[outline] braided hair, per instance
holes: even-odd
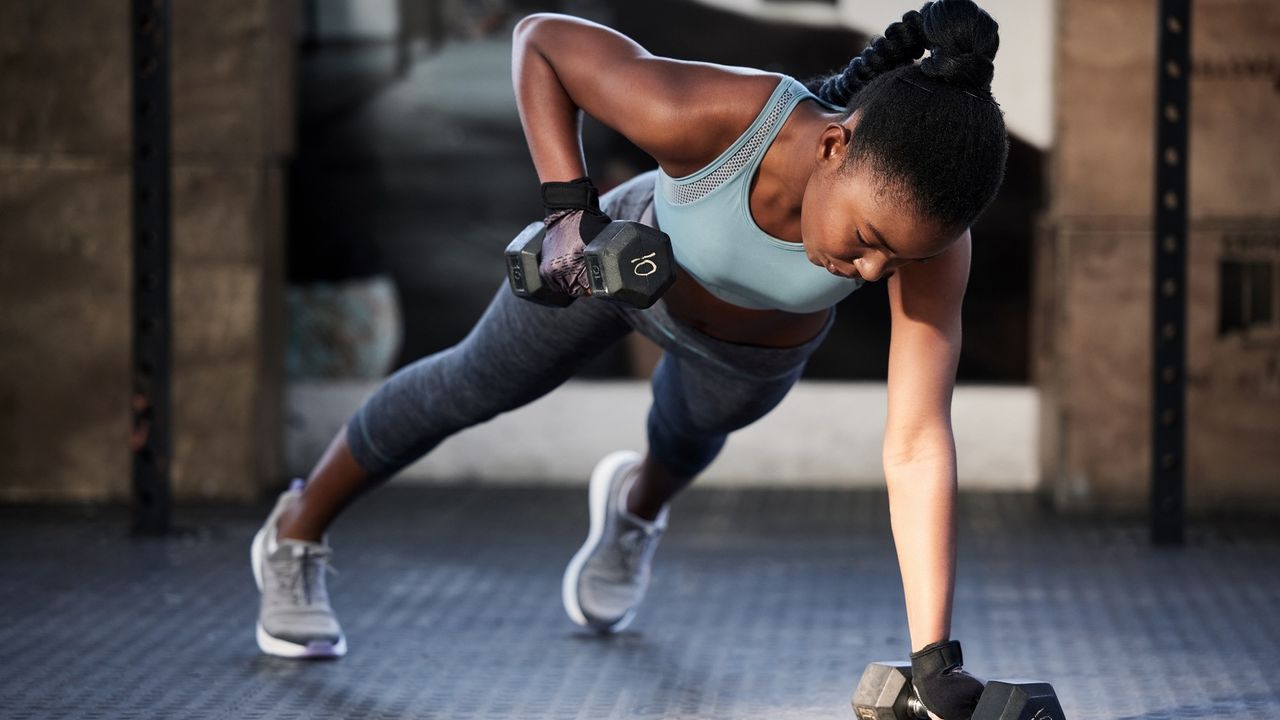
[[[838,105],[847,105],[850,98],[883,72],[912,63],[923,55],[926,49],[922,13],[913,10],[905,14],[901,21],[891,24],[882,36],[874,38],[864,50],[850,61],[844,70],[819,81],[817,87],[810,86],[810,90],[827,102]],[[924,6],[927,11],[932,5],[931,1]]]
[[[844,107],[846,114],[858,116],[856,128],[843,170],[858,166],[872,172],[879,188],[945,228],[960,230],[972,224],[995,196],[1003,180],[1009,142],[1002,112],[990,93],[994,59],[999,43],[997,22],[971,0],[936,0],[904,15],[849,62],[842,71],[808,81],[809,89],[828,103]]]

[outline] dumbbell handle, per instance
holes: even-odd
[[[907,699],[906,708],[912,719],[917,720],[928,720],[929,714],[927,709],[912,689]]]
[[[668,236],[633,221],[613,221],[585,247],[584,258],[591,292],[594,296],[642,308],[650,307],[674,280],[674,260]],[[543,304],[563,307],[573,302],[575,298],[565,293],[551,291],[539,274],[542,246],[546,231],[541,222],[534,222],[525,228],[506,248],[507,272],[512,291],[519,297]],[[641,233],[651,238],[647,246],[631,244],[641,242]],[[628,252],[625,260],[620,254],[625,246]],[[662,242],[654,242],[655,233]]]

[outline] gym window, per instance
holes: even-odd
[[[1276,262],[1249,260],[1221,260],[1220,265],[1220,295],[1218,332],[1220,336],[1233,332],[1244,332],[1277,327]]]

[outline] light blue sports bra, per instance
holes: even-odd
[[[734,305],[752,309],[776,309],[796,313],[809,313],[828,308],[860,287],[863,280],[842,278],[809,262],[802,244],[785,241],[763,231],[750,215],[749,194],[751,181],[768,148],[795,107],[808,97],[835,111],[842,110],[819,99],[794,78],[784,77],[751,126],[713,162],[695,173],[675,179],[658,169],[654,201],[655,224],[670,236],[677,264],[715,296]]]

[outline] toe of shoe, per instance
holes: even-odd
[[[332,616],[315,613],[288,613],[260,618],[260,622],[266,632],[273,637],[303,645],[316,641],[337,643],[343,635],[340,625]]]

